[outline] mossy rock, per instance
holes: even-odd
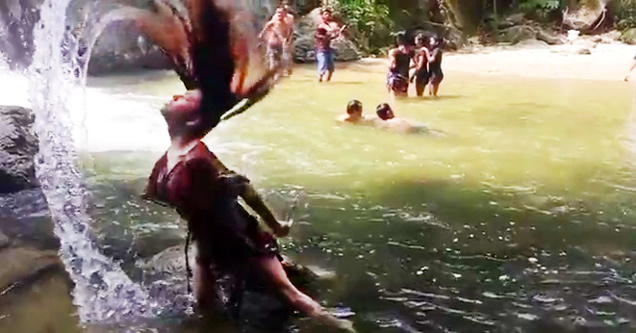
[[[629,28],[631,29],[624,30],[621,35],[619,39],[622,42],[632,45],[636,44],[636,28]]]

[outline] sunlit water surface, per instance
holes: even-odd
[[[218,126],[205,140],[226,164],[250,177],[281,216],[300,220],[285,246],[286,252],[301,263],[336,272],[336,280],[319,297],[328,306],[344,305],[357,313],[353,318],[360,332],[517,332],[586,330],[607,332],[636,330],[636,291],[634,287],[636,180],[632,167],[633,157],[623,144],[632,107],[630,86],[625,83],[481,76],[448,72],[439,100],[413,98],[395,101],[396,115],[429,125],[444,136],[409,135],[336,124],[334,120],[351,98],[361,99],[369,116],[377,104],[388,100],[383,81],[385,68],[375,63],[341,66],[330,84],[317,84],[312,67],[299,67],[292,78],[284,80],[268,98],[243,115]],[[84,168],[92,195],[90,213],[103,252],[121,262],[125,270],[138,282],[143,276],[135,262],[183,241],[184,227],[173,212],[141,201],[138,197],[154,162],[169,145],[164,124],[157,109],[183,86],[170,72],[158,72],[90,79],[86,99],[78,98],[73,109],[79,148],[84,149]],[[192,332],[219,324],[183,315],[146,324],[158,331]],[[68,332],[77,322],[64,316],[55,321],[54,331]],[[300,192],[306,205],[290,213],[286,205]],[[54,280],[40,293],[55,294]],[[17,332],[24,323],[14,318],[11,326]]]

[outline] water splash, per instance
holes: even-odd
[[[36,158],[36,172],[55,224],[54,231],[61,241],[60,255],[75,285],[73,296],[82,322],[96,322],[121,321],[150,316],[156,313],[158,307],[150,301],[146,291],[126,275],[121,268],[97,249],[89,231],[90,218],[86,212],[86,191],[82,184],[82,176],[76,165],[77,158],[72,133],[72,124],[67,102],[77,83],[78,64],[64,56],[64,46],[70,39],[70,30],[66,28],[66,12],[71,0],[45,0],[41,8],[41,19],[34,32],[36,48],[31,66],[28,71],[30,100],[36,116],[34,127],[40,141],[40,151]]]

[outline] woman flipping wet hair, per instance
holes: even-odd
[[[270,88],[273,71],[266,71],[258,50],[253,48],[256,32],[248,30],[245,20],[249,18],[236,2],[221,0],[186,0],[180,9],[174,1],[154,0],[154,11],[135,11],[135,18],[142,33],[155,41],[173,61],[177,72],[189,91],[184,94],[175,96],[162,110],[171,140],[171,146],[163,156],[156,162],[143,197],[158,203],[173,207],[188,223],[188,241],[192,240],[196,245],[195,293],[200,307],[204,308],[217,304],[215,272],[230,272],[234,277],[257,276],[294,307],[305,314],[348,329],[349,323],[337,320],[325,312],[318,303],[298,290],[290,281],[283,267],[274,236],[260,229],[257,219],[246,211],[237,200],[240,196],[260,216],[277,237],[288,235],[290,225],[278,222],[246,178],[227,169],[201,140],[222,118],[224,114],[242,99],[247,99],[247,106],[263,97]]]

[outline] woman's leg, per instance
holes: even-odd
[[[219,300],[216,291],[216,280],[212,271],[211,262],[204,253],[205,250],[200,248],[198,242],[196,245],[195,265],[193,274],[194,276],[194,293],[197,300],[197,306],[203,310],[215,309],[219,304]]]
[[[275,289],[295,308],[304,314],[319,320],[326,324],[340,328],[355,333],[350,322],[343,320],[339,320],[326,312],[322,308],[315,300],[303,293],[294,286],[289,279],[280,261],[275,257],[263,256],[252,258],[250,264],[257,269],[259,274],[264,277],[267,282]]]
[[[253,267],[257,267],[259,275],[264,277],[268,284],[269,284],[276,290],[281,293],[283,297],[291,303],[294,308],[309,316],[313,316],[322,311],[322,309],[320,305],[310,297],[304,294],[293,285],[287,276],[281,263],[276,257],[256,257],[252,259]]]

